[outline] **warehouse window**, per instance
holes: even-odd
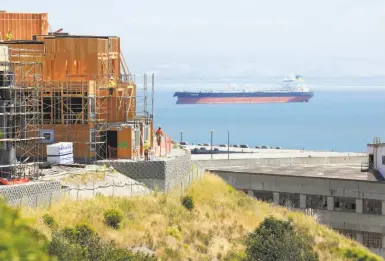
[[[382,164],[385,165],[385,156],[382,156]]]
[[[357,231],[353,230],[341,229],[336,229],[336,231],[340,233],[342,235],[350,239],[355,240],[356,240]]]
[[[363,245],[370,248],[382,248],[382,234],[378,233],[368,232],[362,232],[363,236]]]
[[[95,151],[96,147],[96,136],[95,129],[91,129],[90,132],[90,151]]]
[[[283,192],[279,193],[279,205],[281,205],[290,208],[299,208],[300,206],[300,194],[296,193],[288,193]]]
[[[255,198],[257,198],[259,200],[267,202],[273,202],[273,192],[269,191],[262,191],[254,190],[253,193]]]
[[[327,198],[326,196],[312,195],[307,195],[306,198],[306,208],[317,209],[327,209]]]
[[[364,199],[363,202],[363,213],[367,214],[371,214],[380,215],[382,214],[382,201],[380,200],[368,199]]]
[[[356,210],[356,205],[355,198],[338,197],[334,197],[334,210],[337,211],[355,212]]]

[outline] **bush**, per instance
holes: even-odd
[[[0,260],[18,260],[41,261],[55,260],[47,255],[47,243],[46,238],[33,229],[29,227],[24,219],[20,218],[19,212],[7,206],[5,202],[0,197]]]
[[[157,261],[155,257],[139,253],[134,254],[133,252],[127,249],[118,248],[113,242],[104,242],[100,237],[93,229],[93,228],[86,224],[81,224],[73,228],[65,228],[61,230],[54,230],[52,234],[52,241],[49,246],[49,253],[58,257],[58,261],[92,261],[96,260],[101,261]]]
[[[43,219],[44,224],[51,228],[54,228],[56,225],[56,223],[53,217],[47,214],[44,214]]]
[[[114,209],[111,209],[104,212],[104,214],[105,222],[110,226],[116,229],[120,227],[119,226],[120,222],[123,220],[123,213],[119,211]]]
[[[318,261],[319,259],[317,254],[312,249],[313,240],[307,233],[296,231],[290,221],[281,221],[269,216],[261,224],[253,233],[250,233],[247,239],[246,260],[251,261],[257,260],[262,261],[284,261],[288,260],[305,261]]]
[[[188,196],[184,196],[182,199],[182,204],[186,209],[191,210],[194,208],[194,202],[192,197],[187,195]]]

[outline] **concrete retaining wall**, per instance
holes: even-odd
[[[279,158],[257,158],[241,159],[237,159],[203,160],[193,160],[196,162],[207,168],[223,167],[228,166],[243,166],[266,165],[294,164],[348,164],[355,164],[364,162],[368,161],[366,156],[335,156],[333,157],[301,157]]]
[[[53,202],[59,199],[62,194],[61,185],[59,181],[54,181],[50,182],[32,182],[24,184],[4,186],[0,186],[0,196],[4,197],[6,201],[9,205],[15,206],[22,205],[33,207],[47,207]]]
[[[98,165],[105,164],[110,165],[119,172],[139,182],[146,184],[149,188],[154,189],[156,188],[166,192],[174,188],[181,186],[183,187],[185,178],[191,173],[191,154],[187,153],[179,156],[175,156],[174,158],[168,158],[163,160],[151,161],[131,161],[119,160],[106,162],[102,161],[97,162]]]

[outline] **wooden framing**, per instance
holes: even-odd
[[[0,13],[0,30],[1,34],[0,36],[4,41],[5,37],[9,30],[10,30],[13,36],[13,39],[22,40],[33,40],[33,35],[48,35],[48,13],[41,13],[37,14],[31,13],[10,13],[2,11]]]

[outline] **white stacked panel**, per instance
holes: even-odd
[[[71,142],[61,142],[50,145],[47,146],[47,160],[49,163],[56,164],[70,164],[74,163],[73,158],[73,143]]]

